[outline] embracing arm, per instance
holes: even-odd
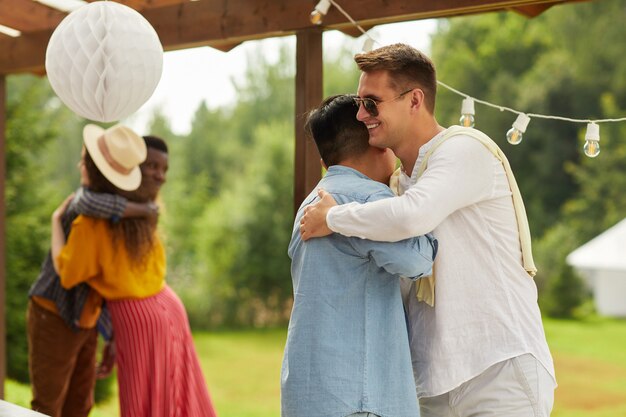
[[[51,220],[51,254],[54,268],[57,274],[59,274],[58,256],[65,245],[66,241],[65,235],[62,224],[61,219],[68,206],[74,197],[74,194],[69,195],[59,207],[53,212]]]
[[[428,234],[395,242],[378,242],[365,239],[356,239],[352,240],[353,247],[361,254],[369,256],[375,263],[379,267],[385,269],[388,273],[414,279],[431,274],[434,260],[437,252],[438,242],[432,235]]]
[[[101,275],[101,264],[102,244],[104,233],[102,229],[107,224],[85,216],[79,216],[73,222],[69,236],[65,239],[58,221],[53,220],[52,248],[51,253],[55,269],[64,288],[68,289]]]
[[[99,193],[93,192],[86,188],[81,188],[74,203],[78,213],[92,217],[108,219],[118,219],[124,217],[152,217],[157,218],[159,213],[158,207],[154,202],[142,203],[132,202],[121,196],[113,194]]]
[[[398,241],[409,237],[422,235],[432,231],[448,216],[460,209],[490,197],[492,191],[494,178],[494,168],[493,157],[484,146],[472,138],[460,136],[450,139],[439,147],[429,160],[429,166],[417,183],[401,196],[365,204],[352,203],[330,208],[326,217],[326,222],[331,230],[347,236],[352,236],[381,241]]]

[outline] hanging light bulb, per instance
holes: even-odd
[[[374,39],[367,37],[363,45],[362,52],[368,52],[372,51],[374,44]]]
[[[506,137],[508,142],[513,145],[517,145],[522,141],[522,137],[530,120],[530,119],[527,115],[520,113],[517,118],[513,124],[511,129],[507,132]]]
[[[310,22],[316,25],[321,25],[324,17],[327,13],[331,5],[330,0],[320,0],[313,10],[310,15]]]
[[[460,119],[460,125],[464,127],[474,127],[474,113],[475,115],[474,106],[474,101],[471,97],[466,97],[462,102],[462,109],[461,111],[462,115]]]
[[[585,155],[589,157],[594,158],[598,156],[600,152],[600,147],[599,143],[600,139],[599,132],[599,125],[592,122],[587,124],[587,130],[585,136],[586,141],[584,147],[584,151]]]

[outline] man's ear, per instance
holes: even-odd
[[[323,168],[323,169],[328,170],[328,168],[322,158],[320,158],[320,163]]]
[[[425,96],[423,90],[419,88],[417,88],[412,91],[411,96],[411,105],[417,109],[423,105],[424,103]]]

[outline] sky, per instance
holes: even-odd
[[[140,134],[148,134],[146,128],[155,110],[160,109],[170,121],[170,125],[174,133],[183,135],[189,132],[193,115],[201,102],[205,101],[210,108],[214,108],[228,105],[236,101],[236,95],[231,79],[242,77],[245,71],[247,53],[261,49],[271,62],[277,62],[279,45],[286,43],[295,45],[295,36],[284,37],[245,42],[228,52],[224,52],[208,47],[195,48],[165,53],[162,77],[152,97],[132,116],[124,121]],[[401,42],[411,45],[427,53],[430,51],[431,35],[436,29],[436,19],[390,24],[377,26],[368,32],[376,42],[375,47]],[[324,33],[323,43],[325,51],[346,44],[353,46],[355,54],[360,52],[366,38],[363,36],[355,40],[337,31],[328,31]]]

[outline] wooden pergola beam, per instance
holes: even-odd
[[[0,0],[0,24],[6,26],[25,32],[46,30],[57,26],[66,14],[31,0]]]
[[[45,68],[45,55],[47,44],[51,35],[52,31],[39,31],[41,32],[27,33],[23,34],[18,38],[8,38],[0,39],[0,75],[23,72],[41,73]]]
[[[322,172],[319,153],[315,144],[305,133],[303,129],[308,111],[318,106],[322,99],[323,91],[323,63],[322,30],[318,28],[312,28],[297,32],[296,51],[296,66],[295,89],[296,93],[295,108],[295,148],[294,179],[294,214],[304,199],[321,178]]]
[[[119,3],[123,4],[132,8],[140,12],[146,9],[153,8],[157,8],[166,6],[170,6],[187,2],[190,0],[114,0]],[[97,1],[101,1],[99,0],[85,0],[90,2]]]
[[[4,383],[6,376],[6,327],[5,313],[6,270],[6,260],[5,256],[6,250],[5,244],[6,240],[6,204],[5,200],[6,152],[5,154],[6,130],[5,118],[6,112],[6,77],[0,74],[0,191],[0,225],[0,398],[4,398]]]
[[[316,2],[311,0],[205,0],[147,9],[141,12],[156,30],[165,49],[170,50],[199,46],[211,46],[221,49],[226,49],[243,41],[289,35],[313,27],[309,20],[309,15]],[[505,10],[534,5],[552,5],[562,3],[566,0],[449,0],[393,2],[386,0],[342,0],[341,5],[360,25],[371,26],[379,24],[476,13],[497,10]],[[44,65],[46,47],[53,27],[34,33],[28,33],[18,38],[0,39],[0,74],[23,72],[42,72]],[[324,19],[324,29],[333,29],[353,31],[353,26],[336,8],[331,7],[328,14]]]
[[[530,5],[517,7],[512,9],[514,11],[528,18],[532,18],[537,16],[553,6],[549,4],[538,4],[536,5]]]

